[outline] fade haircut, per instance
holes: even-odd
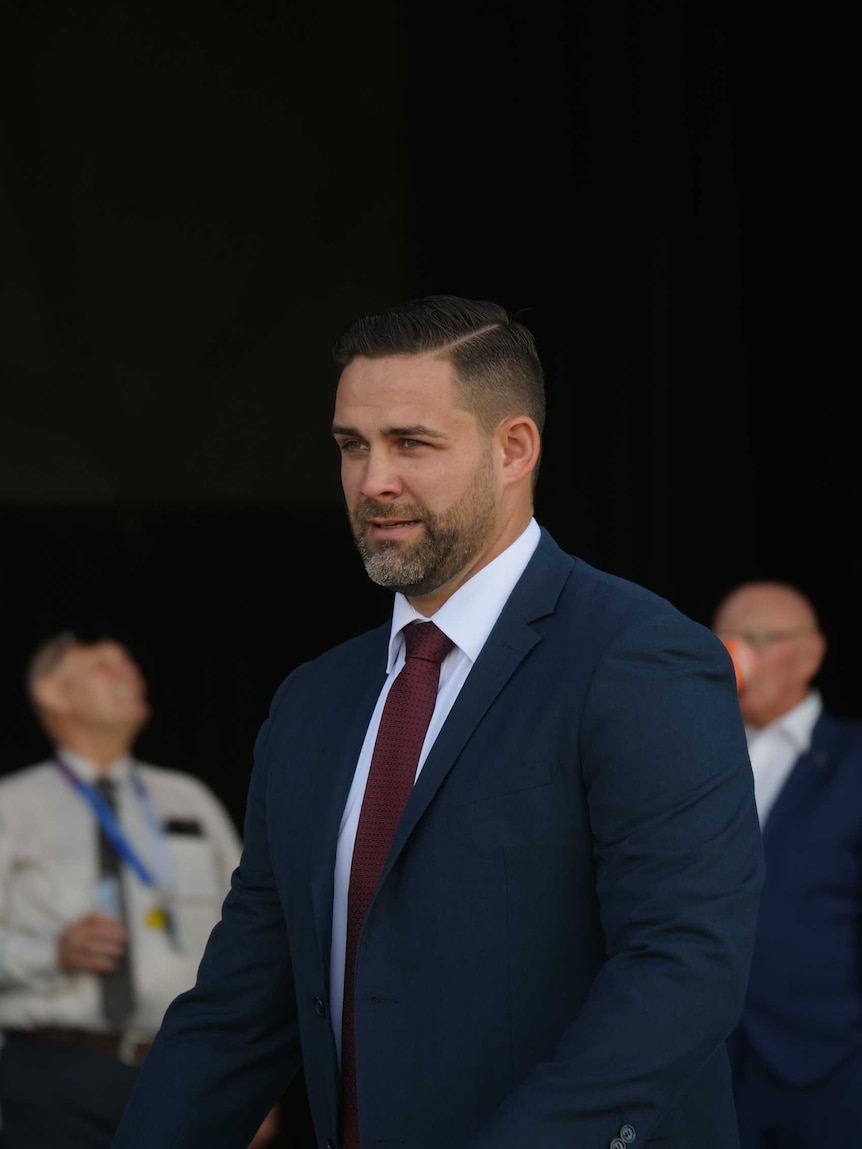
[[[502,419],[515,414],[527,414],[536,424],[541,436],[545,417],[544,375],[532,333],[504,307],[494,302],[438,294],[403,302],[379,313],[358,318],[341,333],[333,346],[333,359],[339,373],[357,357],[376,358],[397,355],[418,355],[437,351],[452,362],[464,407],[474,414],[481,430],[488,434]]]

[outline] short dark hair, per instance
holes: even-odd
[[[415,355],[438,351],[453,363],[466,408],[474,413],[483,431],[490,431],[503,418],[521,412],[535,421],[541,436],[545,418],[544,374],[532,333],[499,303],[439,294],[405,301],[378,313],[358,318],[343,330],[333,346],[333,359],[339,373],[357,357],[376,358],[395,355]]]

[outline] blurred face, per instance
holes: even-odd
[[[494,435],[481,434],[475,416],[459,405],[452,363],[429,355],[354,360],[340,375],[332,430],[341,454],[341,478],[353,536],[370,578],[380,585],[407,595],[426,614],[438,608],[466,579],[508,545],[505,468],[501,448]]]
[[[65,655],[52,675],[51,694],[53,708],[63,720],[94,731],[137,732],[149,718],[150,712],[143,675],[126,649],[117,642],[106,640],[90,644],[76,643]]]
[[[713,625],[714,630],[721,639],[742,639],[753,651],[753,668],[750,678],[740,692],[740,707],[744,722],[758,729],[779,717],[800,702],[809,690],[811,681],[819,670],[825,653],[826,644],[811,606],[804,597],[790,588],[771,583],[746,585],[731,593],[718,608]]]

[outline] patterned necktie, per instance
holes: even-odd
[[[433,624],[415,621],[405,626],[406,661],[387,695],[374,748],[355,841],[349,885],[342,1029],[342,1108],[341,1149],[360,1149],[354,1046],[354,978],[358,941],[365,915],[376,890],[393,837],[414,783],[418,761],[437,697],[440,665],[454,643]]]
[[[134,994],[128,949],[123,955],[115,971],[101,975],[103,1012],[115,1030],[121,1030],[134,1008]],[[101,824],[99,830],[99,879],[110,881],[116,892],[117,916],[127,925],[122,880],[122,864],[115,848]],[[116,816],[116,801],[113,779],[101,778],[94,785]]]

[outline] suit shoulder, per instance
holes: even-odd
[[[595,566],[579,556],[563,551],[549,533],[543,528],[540,543],[513,595],[513,600],[530,608],[584,612],[594,616],[596,621],[611,623],[627,620],[655,617],[684,621],[693,626],[700,626],[665,597],[635,581]]]
[[[842,748],[847,754],[854,754],[862,758],[862,720],[856,718],[840,716],[827,710],[823,710],[814,728],[813,739],[815,745],[819,743],[828,743],[836,747]]]
[[[607,624],[626,625],[655,622],[663,624],[675,624],[710,636],[710,641],[717,643],[718,639],[708,627],[692,618],[667,598],[635,581],[598,568],[574,556],[572,570],[564,592],[570,608],[594,616]]]

